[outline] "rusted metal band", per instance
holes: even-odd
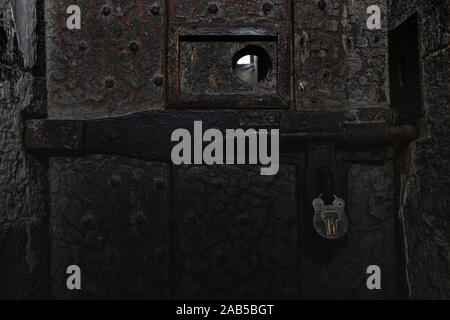
[[[169,160],[172,146],[171,137],[173,130],[180,128],[191,129],[195,120],[202,120],[206,128],[216,128],[221,130],[247,127],[242,121],[239,111],[207,112],[197,112],[155,111],[117,118],[111,118],[95,120],[30,120],[25,122],[24,137],[25,147],[30,150],[70,151],[86,153],[96,153],[119,154],[150,160]],[[342,124],[339,114],[321,114],[292,112],[281,112],[279,119],[275,116],[268,122],[266,118],[259,125],[257,120],[251,119],[252,127],[269,128],[280,128],[281,147],[288,144],[301,148],[301,144],[306,142],[323,141],[371,147],[375,145],[382,146],[394,145],[395,143],[412,141],[418,137],[418,129],[410,125],[394,126],[384,122],[376,123]]]
[[[347,143],[370,144],[390,144],[398,142],[407,142],[418,138],[418,132],[417,128],[411,125],[401,125],[397,126],[386,123],[378,123],[372,124],[368,123],[366,124],[358,124],[346,125],[344,129],[344,136],[341,142]]]
[[[38,120],[29,120],[25,122],[24,135],[24,144],[27,150],[59,150],[84,151],[84,131],[85,121],[53,120],[40,119]]]

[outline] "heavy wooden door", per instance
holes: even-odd
[[[289,298],[394,298],[399,296],[393,192],[393,164],[389,152],[394,141],[409,140],[414,131],[411,127],[392,127],[387,99],[386,30],[367,31],[363,14],[370,1],[327,0],[323,1],[258,0],[244,1],[78,1],[82,15],[81,30],[69,30],[66,26],[68,0],[46,1],[46,14],[48,115],[46,119],[27,121],[25,129],[25,144],[29,150],[46,154],[49,159],[52,292],[56,298],[140,298],[159,299],[182,298]],[[202,120],[205,127],[222,129],[245,128],[279,128],[281,135],[281,165],[277,176],[260,176],[258,166],[173,166],[170,157],[172,131],[178,128],[192,129],[195,120]],[[321,193],[321,187],[345,199],[351,228],[343,240],[332,241],[323,239],[313,230],[311,201]],[[252,54],[265,53],[268,72],[256,85],[239,81],[233,66],[242,51]],[[383,290],[369,291],[366,286],[366,268],[371,265],[381,266],[383,276]],[[68,291],[66,285],[68,265],[79,265],[82,271],[82,290]],[[324,166],[330,170],[325,178],[318,173]]]

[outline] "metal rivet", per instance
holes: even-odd
[[[135,220],[138,225],[143,225],[145,224],[145,220],[146,220],[144,215],[143,214],[139,214],[136,218]]]
[[[111,14],[111,9],[108,7],[104,7],[102,11],[102,14],[106,17],[110,16]]]
[[[319,9],[323,10],[325,9],[327,4],[325,0],[320,0],[318,3],[318,5]]]
[[[132,52],[137,52],[139,50],[139,46],[137,42],[132,42],[129,46],[129,50]]]
[[[116,175],[113,175],[110,180],[110,182],[113,187],[117,187],[120,186],[121,182],[121,180],[120,176]]]
[[[86,43],[85,42],[81,42],[79,45],[79,51],[81,51],[81,52],[86,50],[88,47]]]
[[[105,83],[105,87],[109,89],[113,88],[115,86],[115,82],[114,79],[110,78],[106,80]]]
[[[159,15],[160,9],[158,6],[153,6],[151,9],[151,13],[155,16]]]
[[[268,15],[273,8],[273,5],[271,3],[267,2],[266,1],[263,5],[262,9],[265,15]]]
[[[157,86],[161,86],[163,83],[163,79],[162,75],[158,75],[154,76],[152,80],[153,80],[153,83]]]
[[[92,221],[92,218],[88,215],[86,215],[81,218],[81,223],[86,226],[87,226],[91,225]]]
[[[208,7],[208,12],[211,14],[217,14],[218,10],[218,8],[216,4],[209,4]]]

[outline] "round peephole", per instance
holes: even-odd
[[[248,84],[254,84],[261,81],[265,79],[269,76],[271,68],[271,61],[269,56],[266,51],[262,48],[257,46],[248,46],[243,49],[236,52],[233,58],[233,70],[238,78],[242,81]]]

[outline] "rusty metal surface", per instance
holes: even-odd
[[[69,30],[66,26],[66,8],[74,2],[66,0],[46,1],[46,35],[48,79],[48,113],[50,118],[82,119],[122,115],[144,110],[161,108],[164,103],[164,87],[161,82],[164,66],[165,56],[164,52],[165,12],[164,1],[157,3],[142,0],[130,1],[78,1],[82,14],[81,30]]]
[[[24,132],[24,143],[27,149],[31,150],[38,149],[66,150],[79,151],[83,150],[84,146],[83,134],[84,132],[84,123],[80,121],[65,120],[59,121],[33,120],[29,120],[25,131]]]
[[[408,142],[418,138],[418,130],[416,126],[410,125],[395,126],[384,123],[376,124],[369,123],[365,124],[356,124],[346,125],[345,132],[345,137],[342,141],[349,141],[362,144],[380,143],[381,144],[395,141],[398,142]]]
[[[82,31],[66,30],[64,9],[69,4],[67,0],[47,3],[47,49],[49,76],[49,117],[54,118],[93,118],[122,115],[144,110],[165,108],[165,91],[166,87],[170,106],[194,108],[239,108],[294,107],[299,109],[324,110],[353,110],[357,108],[387,107],[386,30],[373,31],[366,28],[364,12],[368,4],[379,4],[384,10],[385,4],[382,0],[350,2],[341,0],[328,0],[323,7],[315,1],[243,1],[173,1],[149,3],[144,1],[120,1],[113,5],[102,1],[81,3],[83,18]],[[258,44],[267,50],[274,66],[269,78],[254,86],[243,84],[233,73],[230,62],[234,52],[246,44]],[[210,39],[206,41],[180,41],[179,35],[192,36],[204,27],[220,32],[227,28],[231,36],[236,25],[250,29],[270,28],[278,38],[276,49],[264,41],[244,41],[216,42]],[[166,69],[165,44],[168,40],[168,64]],[[291,61],[291,45],[294,50],[294,61]],[[294,80],[289,66],[294,65]],[[295,33],[292,41],[291,30]]]
[[[317,0],[296,0],[294,4],[294,14],[295,18],[294,29],[294,62],[296,102],[296,108],[320,110],[350,110],[363,107],[388,107],[387,49],[387,20],[383,14],[381,30],[368,30],[366,24],[367,17],[366,10],[371,5],[379,5],[382,11],[385,12],[386,2],[381,0],[361,0],[357,1],[335,0],[325,0],[321,6]]]
[[[142,1],[119,1],[114,4],[102,1],[80,3],[83,14],[81,31],[71,31],[65,28],[66,15],[63,9],[70,4],[68,0],[47,2],[47,51],[49,103],[50,118],[83,119],[122,115],[150,109],[162,109],[166,105],[165,88],[167,88],[170,105],[193,108],[215,107],[234,108],[288,107],[294,105],[294,89],[296,108],[319,110],[353,110],[357,108],[387,107],[386,30],[372,31],[366,29],[364,15],[368,4],[379,4],[384,10],[385,4],[382,0],[350,2],[341,0],[328,0],[321,6],[315,1],[245,1],[163,1],[152,3]],[[248,86],[238,80],[231,69],[231,60],[234,52],[246,43],[259,44],[267,50],[274,63],[270,77],[255,86]],[[271,28],[278,38],[276,51],[264,41],[197,42],[193,41],[179,41],[177,28],[184,28],[184,36],[196,35],[202,27],[220,32],[227,28],[232,36],[235,25],[252,29]],[[165,66],[165,41],[168,41],[168,67]],[[294,65],[294,79],[291,79],[290,64]],[[294,50],[295,61],[291,62],[291,45]],[[294,40],[292,44],[291,30],[294,22]]]
[[[170,106],[174,107],[203,108],[258,108],[262,107],[271,108],[288,108],[290,104],[290,42],[289,37],[291,33],[289,27],[265,27],[261,26],[249,27],[205,27],[172,25],[169,31],[168,74],[168,97]],[[236,75],[233,69],[233,58],[236,52],[250,45],[259,47],[266,51],[271,62],[271,70],[267,78],[253,85],[241,81]]]
[[[262,23],[285,22],[291,15],[291,0],[226,0],[209,1],[207,0],[169,0],[169,18],[170,22],[183,23],[220,23]]]

